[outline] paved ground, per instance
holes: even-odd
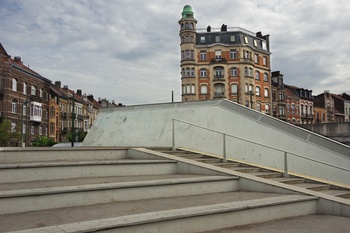
[[[342,217],[338,216],[324,215],[309,215],[307,216],[297,217],[278,220],[257,224],[252,224],[248,225],[229,228],[219,230],[202,232],[203,233],[282,233],[280,232],[287,233],[350,233],[350,218]]]

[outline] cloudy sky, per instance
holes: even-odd
[[[59,0],[0,0],[0,42],[11,56],[21,56],[24,64],[54,82],[59,81],[73,90],[82,89],[83,93],[93,94],[96,100],[99,97],[128,105],[150,103],[171,102],[171,91],[174,91],[174,101],[180,101],[180,55],[178,22],[184,5],[188,4],[192,6],[198,23],[196,28],[206,28],[209,24],[214,28],[226,24],[230,27],[241,27],[254,32],[260,32],[271,35],[272,71],[279,70],[284,74],[285,83],[296,86],[313,90],[313,95],[328,90],[334,93],[350,92],[350,2],[346,0],[282,0],[248,0],[242,1],[222,0],[218,1],[188,0]]]

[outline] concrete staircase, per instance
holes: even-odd
[[[32,150],[28,149],[0,151],[0,232],[46,232],[50,233],[79,232],[198,232],[267,221],[284,218],[314,214],[317,212],[317,197],[287,191],[265,192],[253,191],[242,188],[238,177],[209,169],[197,162],[144,149],[108,148],[85,148],[57,149],[57,148]],[[205,157],[198,157],[199,161],[217,163],[217,160]]]
[[[342,198],[346,199],[350,199],[350,189],[322,182],[299,176],[291,175],[288,177],[284,177],[284,173],[265,168],[262,168],[258,166],[236,161],[231,160],[224,163],[223,159],[203,153],[195,152],[188,150],[183,149],[183,150],[172,151],[170,150],[164,150],[161,152],[197,161],[217,166],[231,170],[252,175],[263,178],[283,183],[292,185],[310,190],[317,191],[321,193],[328,194],[333,196]]]

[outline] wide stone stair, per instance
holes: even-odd
[[[0,232],[46,232],[50,233],[87,232],[198,232],[267,221],[284,218],[314,214],[317,212],[317,197],[297,193],[275,192],[260,192],[241,189],[238,177],[208,169],[190,161],[174,156],[142,149],[112,148],[99,149],[87,148],[74,148],[69,150],[55,149],[1,151],[0,159]],[[209,162],[209,158],[200,157],[198,161]]]
[[[222,158],[211,155],[204,153],[198,152],[194,152],[190,150],[182,149],[174,151],[168,150],[166,149],[161,151],[164,153],[171,154],[180,157],[217,166],[231,170],[252,175],[263,178],[276,181],[283,183],[292,185],[310,190],[317,191],[321,193],[328,194],[333,196],[342,198],[346,199],[350,199],[350,189],[322,182],[299,176],[289,175],[285,178],[283,173],[270,169],[260,167],[257,165],[253,165],[239,161],[231,160],[224,162]]]

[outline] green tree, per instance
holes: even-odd
[[[13,140],[18,141],[21,137],[20,133],[15,129],[16,130],[12,131],[11,123],[10,120],[6,119],[4,119],[0,125],[0,146],[5,146],[3,147],[9,146],[10,140]]]
[[[80,131],[76,133],[75,134],[75,142],[81,142],[83,141],[87,134],[87,132],[84,132]],[[72,133],[70,133],[72,132],[68,133],[67,138],[67,139],[70,143],[72,140]]]
[[[51,147],[55,144],[56,144],[53,139],[47,136],[38,136],[34,141],[32,144],[33,147]]]

